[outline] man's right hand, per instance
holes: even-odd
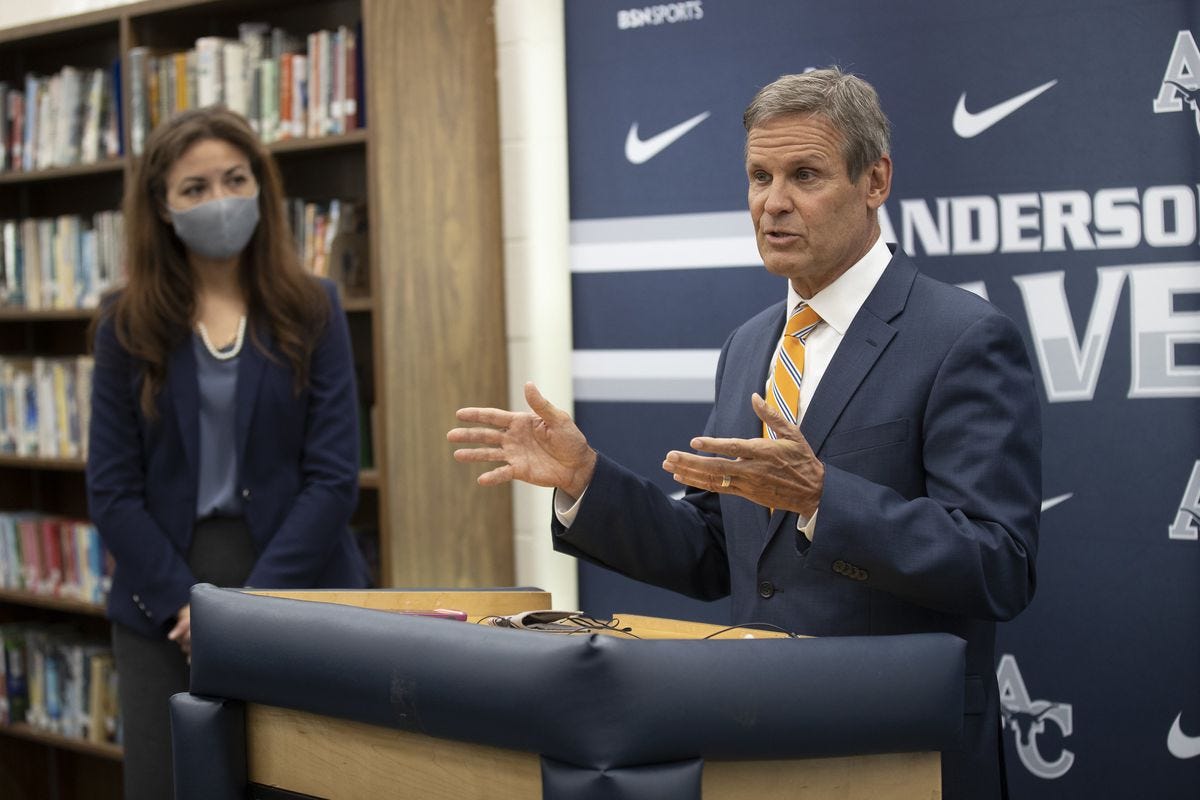
[[[533,383],[525,383],[524,393],[531,412],[515,412],[492,408],[465,408],[457,410],[456,417],[460,422],[479,423],[481,427],[455,428],[448,432],[447,439],[453,443],[478,445],[456,450],[453,457],[460,462],[500,462],[498,466],[477,478],[481,486],[496,486],[515,479],[539,486],[556,488],[576,500],[591,482],[597,456],[569,415],[546,400]]]

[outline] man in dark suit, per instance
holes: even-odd
[[[454,429],[449,440],[479,445],[456,451],[458,460],[503,462],[478,480],[483,486],[518,480],[555,488],[554,547],[643,581],[704,599],[731,596],[735,622],[768,622],[805,634],[828,636],[946,631],[967,640],[963,741],[959,750],[943,753],[943,784],[946,798],[993,798],[1005,795],[994,650],[994,624],[1018,614],[1033,597],[1041,480],[1039,408],[1027,353],[1014,323],[981,298],[921,275],[909,259],[881,242],[877,213],[890,191],[889,127],[873,89],[861,79],[833,69],[783,77],[760,91],[745,113],[748,196],[760,254],[768,271],[789,279],[789,300],[767,309],[734,331],[722,350],[716,377],[716,400],[704,434],[690,443],[701,454],[670,451],[662,466],[689,489],[679,501],[593,450],[567,414],[548,403],[531,383],[525,390],[532,413],[463,408],[458,418],[486,426]]]

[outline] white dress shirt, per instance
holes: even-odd
[[[892,254],[880,235],[863,257],[829,285],[806,301],[821,316],[821,321],[805,340],[805,364],[800,389],[800,407],[797,419],[801,420],[824,374],[852,321],[879,280],[891,259]],[[558,490],[554,493],[555,514],[561,524],[569,528],[576,517],[584,489],[579,498],[573,499]],[[797,527],[811,540],[817,514],[807,519],[800,514]],[[787,311],[788,317],[802,298],[788,281]],[[783,345],[781,336],[775,352]],[[765,380],[760,395],[765,395]]]

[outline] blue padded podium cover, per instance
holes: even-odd
[[[244,800],[247,775],[244,704],[238,701],[182,693],[172,696],[170,703],[175,791],[175,800]]]
[[[446,738],[531,752],[575,765],[603,769],[705,758],[735,759],[825,756],[946,749],[957,743],[963,709],[964,642],[952,635],[936,633],[899,636],[734,640],[636,640],[588,633],[568,635],[515,630],[322,603],[257,596],[202,584],[192,589],[192,693],[280,706]]]
[[[651,798],[655,800],[701,800],[703,760],[698,758],[686,761],[637,767],[616,768],[605,770],[581,768],[542,757],[541,762],[543,800],[641,800]]]

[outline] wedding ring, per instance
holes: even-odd
[[[731,476],[727,474],[722,476],[721,488],[728,488],[731,484]]]

